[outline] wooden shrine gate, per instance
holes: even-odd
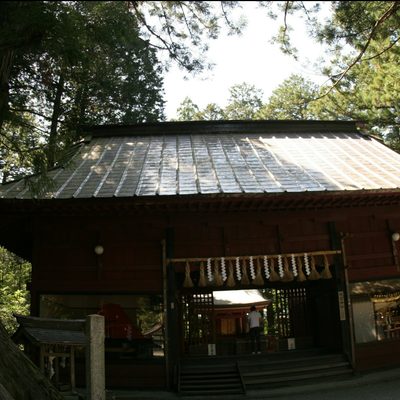
[[[308,320],[307,309],[306,288],[299,288],[297,289],[281,289],[276,292],[276,315],[279,332],[279,336],[284,338],[287,337],[298,337],[307,336],[310,334],[307,324]]]
[[[304,288],[293,288],[289,289],[282,289],[276,290],[275,303],[277,326],[278,324],[279,339],[277,345],[281,348],[286,348],[291,344],[286,339],[295,340],[292,345],[298,348],[308,348],[312,347],[312,335],[309,312],[307,305],[307,290]]]
[[[296,341],[295,348],[309,348],[315,346],[323,347],[328,345],[337,347],[341,339],[340,323],[338,318],[332,319],[332,315],[337,315],[337,288],[330,269],[335,264],[334,257],[342,253],[339,249],[304,253],[198,258],[164,258],[164,269],[170,263],[174,263],[177,273],[181,274],[182,284],[179,288],[181,292],[182,329],[181,354],[185,356],[200,356],[215,355],[217,332],[215,323],[213,291],[221,287],[231,290],[238,290],[252,288],[271,288],[276,290],[276,322],[278,326],[278,337],[275,341],[278,348],[288,348],[290,342]]]
[[[183,354],[186,356],[200,356],[215,355],[216,349],[215,323],[213,293],[209,292],[206,293],[200,293],[184,294],[182,297],[183,323],[183,338],[184,348]]]

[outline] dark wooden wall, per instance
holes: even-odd
[[[133,217],[87,216],[66,217],[44,216],[32,219],[33,254],[32,299],[32,315],[38,312],[38,293],[162,293],[163,288],[162,241],[169,237],[173,242],[173,253],[175,258],[199,258],[298,253],[332,250],[332,225],[335,239],[339,245],[343,234],[347,235],[343,241],[349,280],[353,281],[400,276],[394,252],[399,246],[399,242],[392,244],[390,232],[400,228],[400,212],[394,208],[386,209],[371,209],[362,210],[344,209],[340,211],[335,210],[271,212],[199,213],[151,213]],[[183,279],[184,263],[176,263],[175,272]],[[99,256],[94,253],[94,248],[99,242],[104,246],[104,254]],[[341,259],[339,273],[343,267]]]
[[[151,223],[141,223],[133,220],[115,219],[83,218],[43,218],[36,223],[33,265],[33,275],[32,284],[34,289],[40,292],[83,292],[88,293],[111,292],[153,292],[162,290],[162,249],[161,240],[165,237],[164,230],[156,227]],[[104,252],[101,256],[94,253],[94,248],[99,242],[104,246]]]
[[[364,371],[393,366],[398,366],[400,357],[400,339],[395,340],[376,342],[357,346],[355,349],[356,369],[360,371]]]
[[[367,216],[353,217],[349,216],[346,220],[340,221],[335,225],[338,232],[348,233],[348,236],[343,241],[345,250],[346,262],[348,266],[348,275],[350,281],[366,280],[373,280],[385,277],[398,276],[400,272],[399,266],[397,265],[394,251],[400,251],[400,242],[392,243],[391,236],[392,231],[397,230],[400,232],[400,219],[392,217],[390,218],[384,214],[377,213]]]
[[[195,224],[192,219],[186,219],[192,224],[174,226],[175,248],[175,258],[197,258],[261,255],[269,255],[297,253],[316,251],[331,250],[330,242],[329,229],[327,221],[316,221],[310,218],[304,219],[298,219],[295,215],[293,220],[278,220],[271,215],[261,213],[257,215],[248,215],[243,213],[226,216],[210,216],[208,221],[200,220]],[[177,268],[181,273],[185,267],[183,263]]]
[[[106,291],[153,292],[162,290],[162,242],[166,237],[167,228],[171,230],[173,237],[175,258],[198,258],[295,253],[331,250],[331,241],[327,218],[312,218],[309,212],[302,213],[287,213],[286,218],[278,218],[273,214],[266,213],[206,214],[149,215],[138,218],[84,217],[43,217],[34,221],[34,246],[32,290],[42,292],[54,291],[99,292]],[[334,222],[339,245],[342,232],[349,235],[343,241],[350,280],[374,279],[398,275],[399,271],[394,254],[390,236],[394,226],[400,227],[400,218],[389,220],[375,213],[370,215],[341,217]],[[99,242],[104,246],[104,253],[99,256],[94,253],[94,248]],[[184,265],[176,265],[177,272],[184,272]]]

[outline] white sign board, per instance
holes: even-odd
[[[215,356],[216,354],[216,345],[214,344],[208,344],[208,355],[211,356]]]
[[[340,315],[340,319],[341,321],[345,321],[346,319],[345,306],[344,293],[343,291],[339,291],[338,294],[339,303]]]
[[[295,338],[288,338],[288,349],[290,350],[295,349]]]

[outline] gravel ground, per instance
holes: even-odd
[[[360,374],[350,379],[337,382],[319,383],[294,387],[284,387],[275,389],[261,390],[249,390],[246,395],[190,396],[178,396],[177,393],[165,391],[138,390],[126,391],[121,390],[107,391],[107,400],[165,400],[169,399],[192,400],[257,400],[261,399],[270,400],[280,399],[289,400],[379,400],[400,400],[400,368],[394,368]],[[66,395],[64,399],[69,400],[87,399],[85,389],[77,389],[79,396]]]

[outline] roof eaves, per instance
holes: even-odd
[[[199,133],[208,134],[223,133],[241,133],[274,132],[279,133],[298,132],[329,132],[333,131],[352,132],[359,132],[356,121],[351,121],[290,120],[289,120],[219,120],[215,121],[190,121],[168,122],[159,122],[142,124],[120,125],[95,125],[82,127],[82,130],[89,135],[98,136],[121,136],[152,135],[169,135]]]

